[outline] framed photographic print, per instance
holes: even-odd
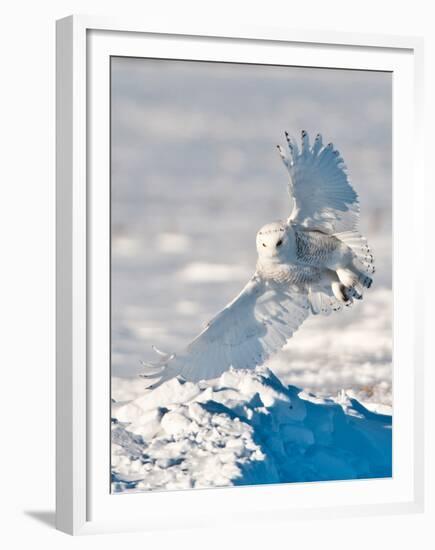
[[[262,29],[156,29],[134,22],[73,16],[57,22],[57,319],[57,528],[73,534],[133,529],[158,529],[205,525],[221,521],[240,522],[276,518],[418,511],[422,506],[422,353],[418,293],[424,262],[413,242],[424,221],[420,215],[422,179],[419,151],[421,43],[419,39]]]

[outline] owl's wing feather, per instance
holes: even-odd
[[[281,348],[308,316],[310,308],[306,293],[299,292],[294,288],[285,288],[265,281],[255,274],[238,296],[210,321],[206,327],[180,354],[160,357],[157,363],[148,364],[150,372],[146,377],[159,379],[150,387],[155,387],[167,380],[176,376],[181,376],[186,380],[197,382],[204,379],[212,379],[219,376],[230,367],[252,369],[261,364],[270,356]]]
[[[332,234],[343,231],[352,231],[356,229],[359,217],[359,204],[358,197],[349,180],[343,160],[340,154],[330,142],[327,146],[323,146],[321,134],[317,135],[311,147],[307,132],[302,131],[302,146],[300,150],[295,140],[286,133],[289,154],[287,156],[282,147],[278,146],[281,157],[290,174],[289,193],[294,207],[288,220],[310,230],[315,229],[325,233]]]

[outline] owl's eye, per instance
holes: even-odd
[[[283,241],[280,239],[276,244],[277,247],[281,246]]]
[[[262,243],[263,247],[266,247],[266,244],[264,243]]]

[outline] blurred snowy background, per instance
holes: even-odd
[[[265,223],[288,216],[287,175],[276,150],[276,143],[284,143],[284,129],[297,137],[303,128],[313,135],[321,131],[325,142],[333,141],[342,154],[361,202],[361,227],[375,253],[377,270],[374,287],[367,293],[364,302],[335,316],[310,318],[281,353],[267,364],[283,381],[323,395],[334,395],[343,388],[373,409],[388,411],[391,404],[392,303],[391,280],[391,73],[120,58],[112,58],[112,357],[113,397],[117,400],[130,399],[143,391],[140,360],[155,359],[151,344],[171,353],[186,345],[203,327],[206,322],[241,290],[256,267],[255,233]]]

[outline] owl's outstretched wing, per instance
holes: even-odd
[[[289,193],[293,203],[293,209],[288,221],[313,230],[317,230],[330,234],[346,231],[354,231],[357,227],[359,216],[359,204],[357,194],[350,183],[343,160],[339,152],[330,143],[325,147],[322,142],[322,137],[319,133],[310,147],[308,132],[302,131],[302,145],[300,151],[296,142],[286,133],[289,155],[285,153],[282,147],[278,146],[281,157],[290,174]]]
[[[196,381],[218,377],[231,366],[235,368],[253,369],[282,347],[308,316],[310,308],[306,294],[294,288],[287,288],[265,281],[255,274],[238,296],[210,321],[204,330],[179,354],[168,355],[158,352],[161,356],[159,362],[144,364],[149,370],[142,376],[158,380],[150,387],[155,387],[167,380],[176,376],[182,376],[185,380]]]

